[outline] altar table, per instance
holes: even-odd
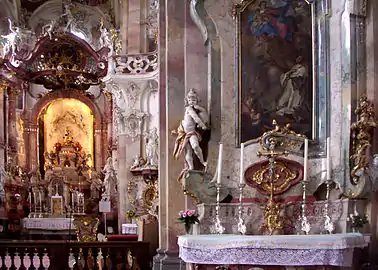
[[[353,263],[353,253],[355,248],[363,248],[367,246],[370,240],[370,236],[365,236],[359,233],[348,233],[344,234],[318,235],[275,235],[271,236],[259,235],[187,235],[179,236],[178,241],[180,258],[187,263],[207,265],[249,265],[280,266],[327,266],[350,267]]]
[[[23,226],[25,229],[32,230],[42,230],[63,231],[74,230],[73,219],[67,218],[27,218],[23,219]]]

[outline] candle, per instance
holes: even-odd
[[[219,147],[219,151],[218,164],[217,168],[218,166],[217,182],[219,185],[221,182],[221,178],[222,166],[222,162],[223,148],[223,144],[220,144]]]
[[[240,161],[240,184],[243,184],[244,182],[244,161],[243,163],[244,159],[243,160],[244,156],[244,143],[241,143]]]
[[[331,178],[331,162],[330,151],[331,153],[330,148],[330,139],[328,136],[326,143],[327,154],[327,158],[326,162],[327,164],[326,171],[327,175],[326,173],[327,179],[325,180],[330,180]]]
[[[303,181],[307,181],[308,167],[308,139],[305,139],[304,144],[304,168],[303,177]]]

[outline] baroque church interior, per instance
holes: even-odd
[[[378,48],[373,35],[378,32],[378,1],[371,0],[19,0],[0,0],[0,224],[0,269],[165,269],[241,269],[377,269],[378,147],[375,113],[378,102]]]

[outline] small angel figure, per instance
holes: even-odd
[[[67,19],[67,23],[65,29],[65,31],[71,31],[72,27],[73,24],[75,19],[71,11],[71,4],[66,4],[65,6],[64,4],[65,13],[60,16],[62,17],[66,17]]]
[[[53,31],[57,22],[56,19],[52,19],[50,23],[42,27],[42,33],[43,31],[44,35],[48,35],[51,41],[52,39],[52,37]]]
[[[18,27],[14,27],[11,20],[8,18],[9,25],[9,29],[10,33],[6,35],[1,35],[1,37],[6,39],[7,41],[7,42],[3,48],[3,57],[5,57],[11,50],[12,54],[15,54],[17,50],[17,40],[19,39],[20,35],[20,28]]]
[[[107,29],[104,26],[104,20],[102,17],[100,24],[100,29],[99,29],[101,33],[100,38],[100,48],[107,47],[111,48],[112,44],[111,36]]]

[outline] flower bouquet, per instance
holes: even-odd
[[[187,210],[185,211],[180,211],[178,220],[180,223],[184,223],[186,233],[190,233],[191,229],[193,224],[199,223],[199,218],[198,220],[199,215],[197,211],[195,210]]]
[[[351,226],[354,232],[357,232],[364,227],[364,225],[368,223],[368,219],[366,215],[365,216],[355,215],[351,214],[349,218],[350,223],[351,221]]]

